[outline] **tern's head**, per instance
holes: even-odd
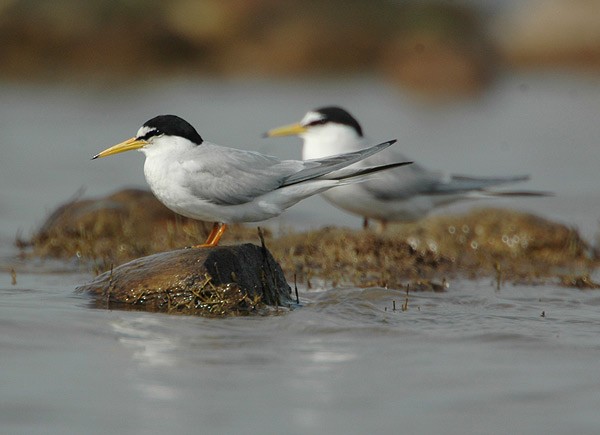
[[[328,106],[308,111],[300,122],[270,130],[264,135],[271,137],[296,135],[304,139],[303,157],[308,158],[314,158],[353,150],[361,148],[363,136],[362,128],[356,119],[348,111],[336,106]]]
[[[342,108],[335,106],[328,106],[309,111],[304,116],[300,122],[293,124],[273,129],[265,134],[270,137],[296,135],[305,138],[312,136],[323,136],[331,134],[335,132],[344,132],[345,135],[351,135],[357,138],[363,138],[362,128],[356,119],[348,112]]]
[[[101,152],[92,158],[94,159],[132,150],[139,150],[145,153],[168,148],[173,149],[177,147],[183,147],[188,148],[192,146],[200,145],[203,141],[201,137],[192,125],[178,116],[172,115],[160,115],[144,123],[135,136],[123,142],[113,146]]]

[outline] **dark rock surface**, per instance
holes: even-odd
[[[94,296],[98,306],[139,309],[174,313],[220,315],[236,314],[250,312],[261,306],[287,306],[292,302],[291,291],[280,267],[266,248],[250,244],[220,246],[213,248],[190,248],[160,253],[136,259],[104,273],[85,285],[80,286],[77,290]]]

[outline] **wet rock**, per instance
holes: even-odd
[[[564,287],[572,287],[584,290],[595,289],[600,289],[600,283],[593,280],[589,274],[573,276],[575,275],[566,275],[560,277],[560,284]]]
[[[302,284],[332,287],[343,285],[405,288],[406,284],[427,280],[438,282],[458,276],[478,279],[484,277],[494,278],[499,282],[531,282],[564,275],[583,276],[595,270],[600,263],[600,250],[586,242],[574,228],[532,214],[500,209],[476,209],[466,214],[432,216],[414,223],[390,225],[385,233],[336,228],[329,228],[296,234],[291,232],[274,237],[267,231],[265,238],[271,251],[280,264],[288,279]],[[89,200],[76,200],[59,207],[30,241],[21,241],[24,257],[77,259],[79,267],[98,273],[140,257],[202,243],[210,227],[204,223],[183,219],[163,207],[148,191],[126,190],[104,198]],[[221,243],[240,243],[258,239],[255,227],[230,226]],[[413,289],[422,287],[411,284]]]
[[[266,248],[250,244],[241,245],[183,249],[161,253],[137,259],[105,272],[90,282],[79,287],[77,291],[93,295],[98,306],[110,308],[125,308],[172,313],[211,315],[231,315],[251,312],[262,306],[285,306],[291,303],[291,291],[280,267]]]
[[[77,258],[94,262],[99,269],[105,269],[114,264],[120,264],[138,257],[158,252],[196,245],[204,241],[213,224],[182,217],[168,209],[156,199],[150,191],[137,189],[124,189],[105,197],[88,199],[76,198],[58,207],[50,215],[35,234],[28,240],[21,240],[18,245],[29,249],[34,257]],[[230,228],[222,240],[226,242],[256,239],[256,229],[235,225]]]
[[[74,257],[90,259],[100,263],[101,268],[108,267],[112,264],[119,264],[127,260],[159,251],[153,247],[159,243],[164,244],[163,238],[169,240],[172,236],[173,230],[179,226],[193,226],[198,237],[195,243],[181,244],[177,247],[189,246],[200,243],[204,233],[208,233],[210,226],[205,223],[192,221],[179,217],[163,205],[148,191],[137,189],[124,189],[105,197],[88,199],[77,197],[58,207],[50,215],[29,241],[22,241],[22,245],[30,245],[34,256],[43,257],[70,258]],[[174,249],[173,245],[165,249]]]
[[[484,208],[463,214],[432,216],[417,222],[390,225],[385,233],[377,234],[371,231],[360,232],[338,228],[330,228],[298,234],[290,234],[268,242],[272,252],[281,262],[283,269],[294,274],[300,283],[325,282],[332,286],[351,285],[361,287],[378,286],[403,289],[407,281],[440,280],[460,276],[475,279],[500,276],[503,282],[509,281],[530,282],[567,273],[577,275],[596,269],[600,260],[591,246],[573,228],[532,214],[500,209]],[[410,285],[415,289],[420,286]]]

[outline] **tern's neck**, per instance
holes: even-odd
[[[357,150],[366,148],[362,137],[358,136],[355,130],[341,125],[327,125],[322,128],[315,129],[302,134],[304,140],[303,149],[303,159],[314,159]]]

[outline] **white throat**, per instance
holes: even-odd
[[[332,123],[326,123],[326,124],[308,127],[308,130],[300,135],[304,141],[303,148],[303,159],[313,159],[362,149],[366,147],[363,138],[359,136],[353,128],[342,124]]]

